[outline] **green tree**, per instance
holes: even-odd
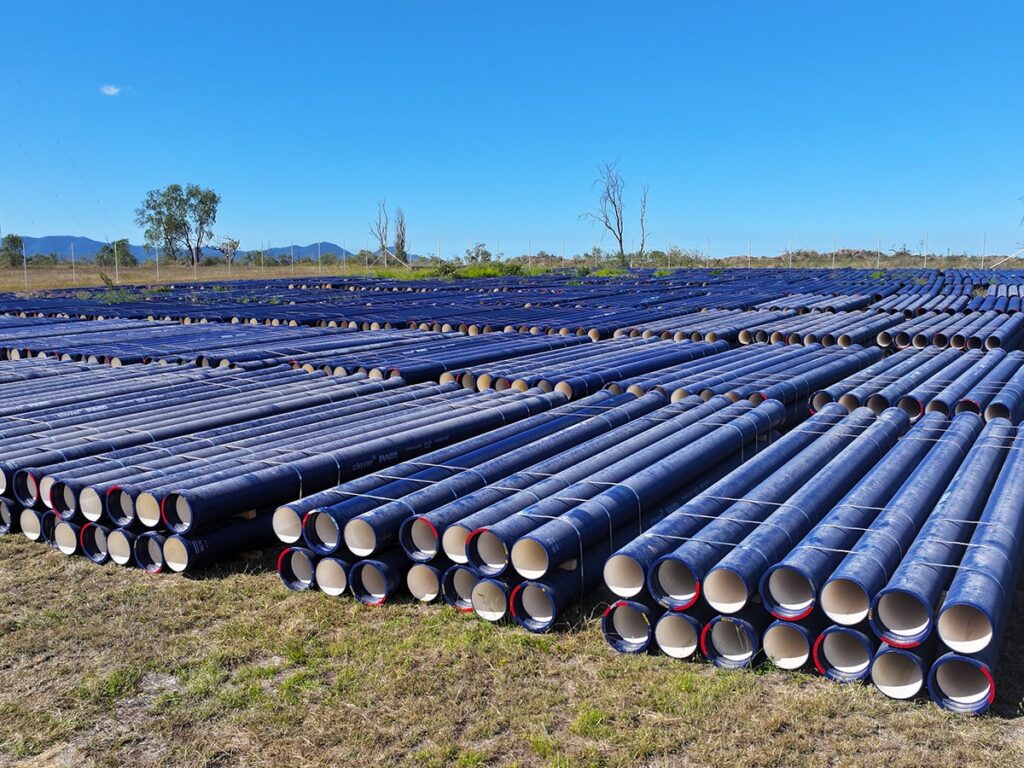
[[[482,242],[478,242],[471,248],[467,248],[466,252],[466,257],[467,263],[489,263],[492,259],[492,253],[486,248],[486,244]]]
[[[115,241],[111,244],[104,244],[97,252],[95,256],[95,262],[97,266],[111,268],[115,266],[115,247],[116,249],[116,262],[119,267],[132,267],[137,266],[137,259],[131,252],[129,246],[128,239],[124,238]]]
[[[36,253],[28,256],[28,264],[31,266],[54,266],[58,264],[59,258],[56,253]]]
[[[22,237],[16,234],[11,233],[4,236],[0,244],[0,266],[5,267],[13,267],[22,266],[24,245]]]
[[[202,257],[202,249],[209,244],[213,237],[213,228],[221,198],[214,190],[202,188],[194,183],[183,188],[180,184],[171,184],[164,188],[150,191],[136,212],[136,223],[143,228],[147,246],[160,247],[178,259],[183,256],[193,265],[198,264]]]

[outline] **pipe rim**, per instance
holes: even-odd
[[[990,645],[994,636],[994,628],[991,619],[975,606],[963,603],[945,605],[939,615],[937,625],[938,634],[943,643],[952,651],[963,654],[980,652]]]
[[[343,538],[348,550],[358,557],[370,557],[377,549],[377,536],[372,526],[365,520],[354,518],[346,523],[343,529]],[[325,514],[320,517],[330,517]]]
[[[861,633],[842,628],[835,628],[823,632],[816,644],[817,657],[824,674],[832,679],[840,681],[861,680],[868,674],[874,651]]]
[[[735,614],[745,606],[749,598],[749,592],[741,577],[734,571],[728,568],[720,567],[711,570],[705,577],[703,581],[703,593],[706,601],[714,609],[720,613],[727,614]]]
[[[184,542],[180,537],[175,535],[166,538],[163,547],[163,558],[165,563],[170,570],[178,573],[183,572],[188,568],[189,562],[189,555],[188,550]]]
[[[853,626],[861,623],[868,617],[870,606],[867,594],[861,587],[851,580],[839,578],[830,580],[821,590],[820,604],[823,611],[834,623],[845,626]]]
[[[892,699],[905,700],[913,698],[920,692],[925,683],[925,671],[920,662],[914,655],[894,648],[888,648],[877,654],[871,665],[870,676],[873,685],[884,695]]]
[[[741,667],[750,665],[759,647],[751,627],[744,621],[730,617],[716,616],[705,627],[703,634],[703,645],[708,655],[716,666]]]
[[[631,598],[641,593],[645,585],[645,576],[643,568],[635,558],[630,555],[622,554],[615,554],[604,563],[603,576],[606,586],[617,596],[623,598]]]
[[[387,575],[378,561],[362,560],[351,567],[349,574],[349,581],[354,595],[363,604],[372,606],[381,605],[387,600],[391,593],[389,589]]]
[[[348,574],[344,563],[336,558],[326,557],[316,563],[313,576],[313,581],[324,594],[331,596],[341,596],[349,587]]]
[[[674,609],[686,609],[695,603],[700,593],[700,583],[693,575],[687,565],[675,558],[667,557],[659,561],[652,567],[648,577],[649,587],[651,593],[661,604]]]
[[[797,625],[787,622],[775,622],[767,628],[762,640],[762,645],[766,656],[780,669],[791,671],[802,667],[810,660],[811,650],[811,645],[807,636]]]
[[[699,647],[700,623],[694,618],[683,613],[669,612],[664,614],[656,623],[654,629],[654,640],[660,650],[668,656],[678,659],[688,659],[696,653]]]
[[[503,583],[493,579],[480,579],[471,591],[471,602],[474,612],[482,619],[494,623],[502,620],[508,615],[508,595]]]
[[[995,687],[990,668],[979,660],[953,653],[945,656],[936,661],[929,673],[929,687],[936,702],[945,709],[960,712],[978,713],[986,710],[995,698]]]
[[[129,539],[129,534],[119,529],[113,529],[107,536],[107,551],[111,561],[118,565],[123,566],[130,565],[133,561],[133,550],[134,552],[133,539]]]
[[[543,632],[550,628],[555,622],[557,617],[557,605],[547,586],[537,582],[524,582],[517,586],[512,595],[512,612],[516,622],[531,632]]]
[[[621,653],[640,653],[645,651],[649,646],[653,637],[653,631],[647,609],[642,604],[631,601],[621,600],[608,607],[602,615],[601,628],[604,638],[613,649]]]
[[[302,517],[290,507],[283,506],[275,509],[272,518],[272,527],[275,535],[282,543],[293,544],[302,540]]]
[[[431,602],[437,599],[440,594],[440,579],[435,568],[422,563],[416,563],[410,567],[406,577],[407,589],[416,600],[423,602]]]
[[[301,547],[287,547],[278,558],[278,574],[285,586],[294,591],[306,591],[316,585],[315,574],[315,561],[311,553]]]
[[[509,559],[515,571],[526,579],[535,580],[544,577],[548,572],[550,563],[547,552],[536,539],[525,537],[517,540],[510,551]]]

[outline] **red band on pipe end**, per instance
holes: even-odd
[[[900,649],[907,649],[917,647],[921,645],[921,641],[900,641],[893,638],[887,633],[883,633],[881,639],[889,646]]]
[[[769,613],[776,618],[783,621],[793,621],[791,622],[799,621],[810,615],[813,611],[815,605],[813,602],[811,605],[799,614],[791,615],[783,615],[777,612],[777,610],[769,610]]]
[[[996,695],[996,689],[993,676],[987,665],[982,664],[980,667],[982,673],[988,681],[990,690],[988,698],[988,702],[990,705],[994,702]]]
[[[707,638],[713,623],[709,621],[702,629],[700,637],[700,645],[702,654],[707,658],[711,657],[708,651]]]
[[[514,617],[516,616],[515,605],[515,600],[517,595],[522,588],[522,582],[521,584],[516,585],[512,591],[509,598],[509,609],[512,616]]]
[[[818,637],[812,647],[812,657],[815,667],[820,674],[824,676],[826,673],[823,665],[821,662],[819,655],[819,650],[825,636],[823,631]]]
[[[283,550],[282,550],[278,557],[276,565],[276,571],[280,574],[282,564],[285,556],[289,553],[295,548],[291,547],[287,547]]]

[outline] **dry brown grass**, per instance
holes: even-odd
[[[616,655],[601,640],[592,606],[554,634],[537,637],[515,627],[490,625],[446,608],[401,602],[376,609],[317,593],[290,593],[269,570],[273,554],[237,562],[199,578],[158,576],[70,559],[17,535],[0,540],[0,764],[19,766],[484,766],[635,766],[1019,766],[1024,762],[1020,646],[1024,633],[1018,621],[998,676],[1002,689],[994,715],[974,719],[945,714],[928,702],[896,703],[861,685],[839,686],[806,674],[725,672],[664,657]]]
[[[204,266],[197,269],[182,265],[161,265],[159,277],[154,264],[119,270],[117,283],[121,285],[149,285],[250,279],[307,278],[351,275],[408,279],[413,276],[422,277],[424,270],[345,268],[338,266],[318,270],[315,264],[300,263],[293,266],[276,266],[264,268],[235,266],[229,270],[226,266]],[[113,281],[115,277],[113,268],[100,268],[92,264],[79,264],[73,272],[70,266],[31,267],[26,272],[20,269],[0,268],[0,291],[36,291],[59,288],[84,288],[104,285],[101,273],[106,275]]]

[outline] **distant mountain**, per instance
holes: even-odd
[[[59,235],[38,237],[22,236],[27,255],[55,253],[62,261],[70,261],[73,249],[75,258],[90,259],[106,244],[86,237]],[[314,243],[307,245],[294,245],[294,258],[298,260],[303,258],[316,259],[318,252],[318,243]],[[320,255],[332,253],[339,257],[355,255],[338,245],[327,241],[323,241],[319,243]],[[129,249],[138,260],[142,261],[152,258],[154,254],[146,250],[144,246],[130,244]],[[287,256],[292,252],[292,246],[287,246],[267,248],[267,253],[276,257]],[[219,256],[218,252],[211,248],[204,248],[204,254],[208,256]],[[243,250],[240,255],[247,251]]]
[[[61,261],[70,261],[73,249],[75,258],[91,258],[106,244],[86,237],[70,236],[51,236],[35,237],[23,236],[26,253],[29,256],[40,253],[44,254],[55,253]],[[142,260],[149,258],[142,246],[130,245],[129,249],[137,259]]]

